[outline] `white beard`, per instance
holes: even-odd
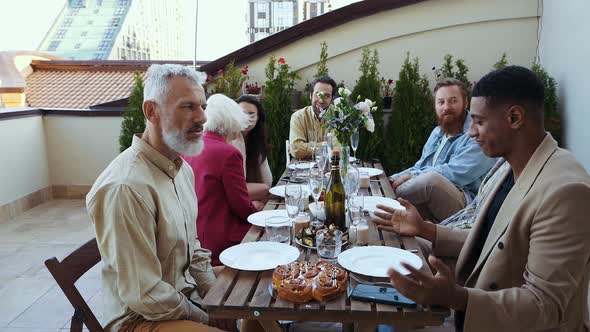
[[[162,135],[164,143],[171,149],[179,153],[189,156],[195,156],[201,153],[204,147],[203,139],[199,139],[195,141],[190,141],[185,138],[186,131],[181,130],[177,130],[173,129],[169,130],[163,129],[162,131]]]

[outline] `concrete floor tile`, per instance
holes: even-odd
[[[63,327],[70,319],[73,312],[73,308],[59,287],[55,286],[47,292],[32,305],[23,312],[14,320],[7,327],[24,327],[37,328],[42,327],[59,329]],[[89,299],[99,291],[100,287],[100,282],[95,279],[89,279],[87,280],[82,278],[75,284],[84,298]]]
[[[57,285],[53,279],[25,278],[16,278],[5,284],[0,289],[0,313],[0,326],[6,326],[16,318],[52,288]]]

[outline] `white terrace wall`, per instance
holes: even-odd
[[[590,0],[570,0],[566,1],[554,0],[544,0],[541,23],[540,62],[552,76],[556,79],[558,86],[559,106],[562,113],[563,128],[566,148],[572,151],[590,173],[590,149],[587,144],[590,140],[590,132],[588,128],[590,121],[590,112],[588,104],[590,88],[590,44],[589,40],[590,30]]]
[[[48,154],[45,138],[45,133],[42,116],[33,116],[8,120],[0,121],[0,207],[27,195],[50,186],[49,169],[47,160]]]
[[[359,75],[358,70],[362,47],[378,48],[381,62],[379,66],[381,76],[396,79],[407,52],[411,52],[411,57],[419,57],[422,71],[434,82],[431,67],[440,65],[445,54],[450,54],[465,60],[470,70],[469,76],[471,80],[476,80],[491,69],[492,65],[506,52],[511,64],[530,66],[534,58],[537,46],[538,8],[537,0],[447,0],[443,1],[433,0],[380,13],[353,21],[312,35],[273,52],[277,58],[284,57],[292,68],[300,73],[303,78],[296,87],[301,90],[307,81],[311,81],[319,58],[321,41],[327,41],[329,54],[328,67],[331,75],[338,82],[344,80],[347,85],[352,87]],[[250,70],[250,81],[265,82],[264,70],[270,54],[264,54],[247,64]]]

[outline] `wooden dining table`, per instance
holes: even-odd
[[[258,320],[267,332],[284,331],[279,321],[341,322],[345,330],[364,331],[374,331],[378,324],[396,325],[396,331],[423,326],[441,326],[449,313],[449,309],[418,305],[416,308],[404,308],[391,305],[353,300],[345,293],[334,300],[324,303],[314,302],[299,304],[272,296],[272,270],[262,271],[241,271],[225,266],[214,285],[206,295],[202,304],[214,319],[239,319]],[[403,236],[378,229],[369,220],[369,246],[388,246],[412,251],[422,259],[422,271],[432,273],[415,238]],[[370,178],[370,186],[360,190],[365,195],[394,198],[394,192],[385,174]],[[252,225],[241,243],[260,241],[264,234],[264,227]],[[272,195],[264,210],[285,209],[284,198]],[[301,247],[300,261],[307,260],[313,262],[318,260],[315,250]],[[364,281],[350,274],[348,289],[352,289],[356,283]],[[284,184],[293,170],[287,168],[277,185]],[[383,169],[379,162],[362,162],[362,166]],[[369,283],[376,280],[368,279]]]

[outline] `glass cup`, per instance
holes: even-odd
[[[294,236],[297,237],[300,233],[301,235],[301,230],[305,228],[310,226],[310,217],[308,213],[304,212],[301,212],[295,217],[293,227],[294,232]]]
[[[317,252],[320,260],[335,263],[339,254],[341,253],[342,241],[342,237],[343,233],[339,230],[333,230],[329,231],[325,229],[320,229],[316,233]]]
[[[359,222],[355,225],[349,226],[349,233],[350,245],[354,247],[359,246],[363,246],[368,244],[369,234],[369,226],[367,221],[365,218],[361,218]]]
[[[291,230],[292,232],[291,222],[289,218],[285,216],[273,216],[265,219],[265,233],[268,241],[274,242],[285,243],[289,244],[291,239]]]
[[[369,188],[370,184],[370,177],[368,172],[365,172],[363,171],[359,173],[359,184],[360,188]]]

